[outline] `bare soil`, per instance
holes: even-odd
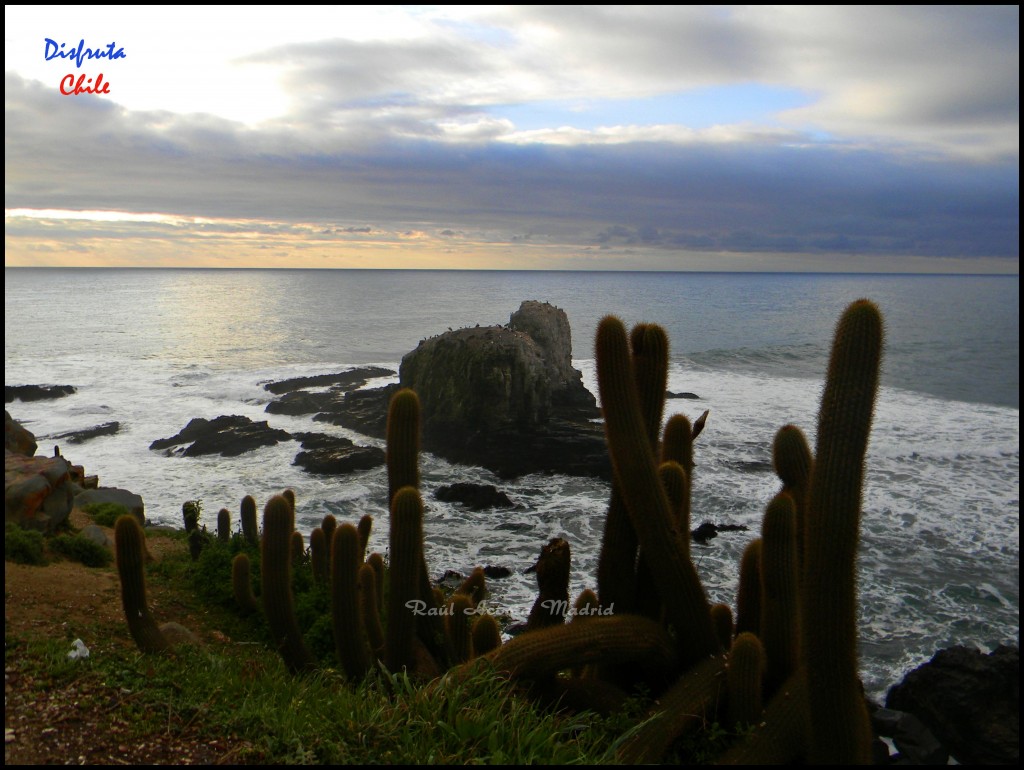
[[[27,566],[5,561],[5,765],[40,764],[236,764],[249,746],[233,737],[204,735],[200,724],[187,724],[170,713],[164,728],[141,733],[133,718],[132,700],[135,694],[105,683],[100,673],[89,670],[80,677],[50,678],[40,660],[24,653],[28,642],[35,640],[64,640],[70,653],[74,639],[81,638],[93,655],[139,655],[123,617],[119,581],[114,567],[90,568],[76,562],[62,561],[43,566]],[[168,589],[149,585],[149,600],[159,622],[176,621],[193,630],[207,644],[223,644],[228,640],[200,614],[191,610]],[[150,552],[157,561],[171,549],[182,549],[183,543],[167,537],[152,536],[147,540]],[[91,522],[84,513],[74,510],[71,523],[78,528]]]

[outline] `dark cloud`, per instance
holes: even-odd
[[[763,252],[858,253],[947,256],[1019,257],[1019,174],[1017,162],[981,163],[821,145],[643,144],[561,147],[538,145],[461,145],[388,137],[354,147],[327,135],[283,126],[256,134],[237,124],[209,117],[129,112],[102,100],[61,98],[54,89],[6,75],[6,207],[147,212],[240,220],[305,223],[347,234],[370,233],[368,224],[393,232],[429,229],[452,235],[484,230],[512,241],[526,230],[544,233],[548,241],[586,245]],[[238,223],[205,225],[213,230],[288,227]]]

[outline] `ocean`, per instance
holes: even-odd
[[[669,390],[695,392],[701,400],[669,400],[666,414],[682,411],[692,419],[710,408],[707,426],[697,443],[693,492],[694,523],[745,524],[750,531],[723,534],[693,552],[710,599],[734,604],[739,557],[779,484],[770,469],[770,444],[777,427],[795,422],[812,438],[832,330],[844,306],[862,296],[877,302],[886,318],[887,339],[882,381],[867,463],[859,559],[860,653],[865,685],[875,696],[945,645],[970,643],[984,650],[1019,641],[1019,277],[989,276],[577,272],[35,269],[5,269],[5,384],[74,384],[78,393],[61,400],[7,404],[7,410],[37,436],[43,454],[55,435],[117,420],[119,433],[60,448],[106,486],[124,487],[144,496],[148,521],[181,526],[181,502],[201,498],[210,529],[223,506],[236,518],[241,497],[252,493],[260,504],[287,486],[298,493],[297,525],[306,535],[328,513],[352,521],[369,512],[378,519],[370,548],[386,549],[386,481],[383,469],[342,477],[314,477],[291,464],[299,446],[288,442],[235,457],[172,458],[148,449],[151,441],[176,434],[193,418],[240,414],[289,431],[326,431],[380,447],[381,442],[305,417],[267,415],[265,382],[371,364],[394,367],[420,340],[454,327],[503,324],[524,299],[544,300],[566,310],[573,330],[573,360],[596,395],[592,334],[605,314],[664,325],[672,346]],[[571,594],[595,585],[596,562],[608,495],[607,483],[592,479],[540,475],[502,482],[483,469],[453,465],[425,454],[422,460],[428,566],[434,575],[487,563],[512,568],[513,577],[490,581],[492,609],[523,620],[536,594],[533,576],[523,573],[552,536],[568,539],[573,555]],[[497,484],[519,506],[513,510],[474,512],[432,499],[432,490],[457,480]]]

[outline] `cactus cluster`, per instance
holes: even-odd
[[[648,720],[623,743],[618,758],[628,763],[661,761],[676,739],[711,722],[758,726],[720,759],[726,763],[786,762],[801,759],[816,763],[844,764],[870,762],[871,733],[856,667],[855,565],[864,459],[878,385],[882,340],[882,319],[875,305],[862,299],[848,307],[837,326],[819,417],[817,446],[813,457],[800,430],[788,424],[777,432],[772,460],[783,487],[764,512],[761,537],[748,546],[742,558],[735,618],[729,605],[710,605],[689,555],[689,520],[694,440],[704,427],[706,412],[694,427],[680,414],[669,419],[659,440],[668,356],[665,335],[657,326],[638,325],[629,336],[620,320],[608,316],[599,325],[596,343],[597,373],[614,476],[597,576],[599,605],[615,615],[531,631],[486,656],[493,664],[517,679],[550,688],[555,672],[572,670],[574,679],[596,677],[607,685],[600,691],[590,683],[590,707],[599,708],[611,687],[627,689],[642,682],[658,698]],[[654,679],[641,665],[661,667]]]
[[[690,512],[694,470],[694,442],[705,426],[707,411],[693,425],[684,415],[663,416],[669,356],[667,335],[658,325],[640,324],[629,335],[619,319],[603,318],[596,335],[597,372],[613,478],[594,591],[581,593],[568,623],[569,544],[557,538],[544,547],[536,568],[540,593],[523,634],[504,644],[494,617],[475,611],[486,592],[483,571],[478,569],[447,599],[429,581],[423,543],[423,502],[419,490],[419,400],[412,390],[399,390],[391,399],[387,428],[390,564],[367,549],[373,519],[338,524],[330,515],[311,534],[308,560],[313,578],[328,593],[336,659],[350,681],[360,680],[379,664],[429,679],[455,666],[463,672],[490,665],[545,699],[603,711],[615,710],[639,687],[657,698],[652,712],[621,744],[618,758],[625,762],[658,762],[681,736],[714,721],[730,726],[755,726],[718,760],[723,763],[808,762],[838,764],[870,762],[871,733],[857,672],[855,563],[865,456],[878,384],[883,332],[880,312],[869,300],[859,300],[846,309],[837,326],[819,416],[814,454],[799,428],[786,424],[775,436],[771,457],[782,488],[766,507],[760,536],[743,552],[736,605],[710,604],[690,555]],[[305,554],[301,535],[295,531],[295,495],[289,489],[265,505],[260,558],[260,600],[253,595],[249,557],[239,553],[232,565],[232,590],[238,605],[251,614],[261,605],[272,637],[290,672],[304,673],[319,665],[300,632],[292,592],[294,567]],[[128,625],[141,650],[159,652],[169,645],[146,609],[138,524],[127,518],[118,522],[118,564]],[[256,500],[246,496],[241,505],[242,541],[256,542]],[[225,509],[217,522],[222,539],[231,523]]]

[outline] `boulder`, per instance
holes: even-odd
[[[81,510],[92,504],[111,503],[120,505],[137,518],[141,526],[145,526],[145,508],[143,498],[139,495],[128,490],[112,487],[99,487],[80,491],[74,498],[74,505]]]
[[[24,528],[47,532],[51,532],[68,517],[73,506],[73,486],[70,476],[68,463],[60,457],[25,456],[5,449],[5,521],[16,523]]]
[[[102,546],[113,550],[114,544],[106,533],[103,528],[95,524],[88,524],[80,530],[79,536],[96,543]]]
[[[10,414],[5,409],[5,449],[20,455],[31,457],[36,453],[37,443],[33,434],[12,418]]]
[[[194,418],[175,436],[154,441],[149,448],[155,450],[166,449],[168,454],[172,454],[170,447],[186,444],[190,445],[174,453],[191,457],[209,454],[219,454],[226,457],[234,456],[266,446],[272,446],[282,441],[291,440],[291,435],[284,430],[271,428],[266,421],[256,422],[243,415],[219,416],[212,420]]]
[[[460,482],[454,484],[441,486],[433,493],[436,499],[446,502],[458,502],[475,511],[491,508],[511,508],[515,506],[505,492],[499,490],[493,485]]]
[[[960,764],[1017,764],[1019,760],[1019,651],[1017,647],[1001,646],[988,656],[973,648],[957,646],[937,652],[930,661],[907,674],[901,683],[890,688],[886,700],[886,708],[913,714],[939,739]]]
[[[379,448],[355,445],[350,439],[319,433],[303,433],[295,436],[302,441],[303,451],[297,454],[293,463],[310,473],[335,475],[376,468],[385,463],[385,452]]]
[[[26,402],[61,398],[75,393],[76,389],[69,385],[24,385],[20,386],[5,386],[5,403],[10,403],[15,400]]]

